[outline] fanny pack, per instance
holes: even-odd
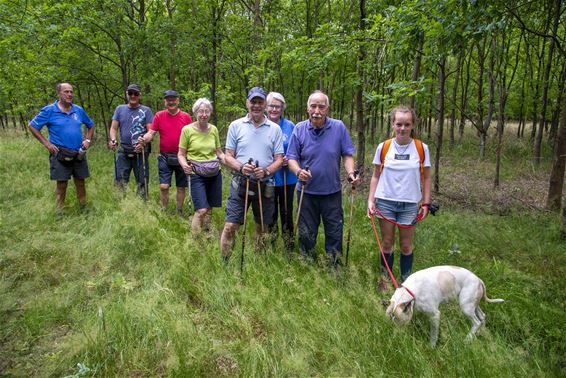
[[[56,156],[59,161],[64,163],[68,163],[72,162],[76,159],[78,155],[78,151],[76,151],[61,147],[58,147],[59,151],[58,151]]]
[[[133,158],[137,155],[136,154],[134,147],[131,145],[123,144],[122,143],[120,147],[127,158]]]
[[[200,162],[196,161],[190,160],[189,161],[193,168],[193,171],[198,175],[202,177],[212,177],[217,175],[220,171],[220,163],[218,159],[210,160]]]
[[[177,155],[176,153],[161,153],[161,154],[165,159],[166,163],[170,166],[176,166],[174,167],[180,166]]]

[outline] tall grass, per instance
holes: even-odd
[[[151,162],[151,199],[145,203],[134,194],[133,187],[124,194],[116,191],[112,185],[113,155],[98,144],[88,153],[92,176],[87,182],[90,210],[80,214],[71,183],[65,216],[59,219],[54,212],[53,183],[49,181],[46,151],[30,138],[1,136],[0,141],[0,323],[0,374],[8,376],[436,376],[563,376],[565,372],[565,262],[564,247],[558,239],[558,215],[512,206],[504,214],[481,210],[444,199],[442,212],[418,225],[415,254],[416,269],[445,263],[473,269],[486,283],[489,296],[506,298],[503,304],[483,304],[488,325],[472,343],[463,342],[470,325],[455,304],[443,305],[439,346],[432,350],[428,344],[428,320],[419,314],[408,327],[399,328],[386,317],[380,300],[389,298],[376,293],[377,249],[369,221],[364,215],[367,192],[357,194],[349,263],[340,276],[327,272],[321,266],[287,260],[280,247],[254,252],[250,223],[243,277],[239,272],[239,238],[230,263],[224,268],[219,257],[219,234],[223,221],[223,211],[215,210],[214,219],[214,233],[198,239],[191,238],[188,219],[159,211],[155,158]],[[474,150],[448,152],[445,181],[462,169],[470,169],[465,160]],[[488,180],[490,166],[472,174]],[[529,155],[525,152],[509,153],[509,159],[522,159]],[[506,169],[505,176],[520,179],[520,174]],[[455,184],[446,191],[460,189]]]

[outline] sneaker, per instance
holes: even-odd
[[[389,277],[381,275],[379,279],[377,284],[378,290],[381,293],[385,293],[391,290],[392,283]]]

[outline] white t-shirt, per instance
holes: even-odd
[[[385,164],[380,176],[375,194],[375,198],[383,199],[402,202],[417,203],[421,200],[422,196],[421,189],[420,166],[420,158],[414,140],[408,145],[398,145],[393,140],[385,157]],[[381,165],[381,153],[384,143],[382,142],[377,148],[373,163],[375,165]],[[430,153],[427,145],[423,143],[424,157],[424,167],[430,167]]]

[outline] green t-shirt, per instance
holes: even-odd
[[[179,147],[187,150],[187,159],[201,162],[202,161],[217,159],[216,149],[221,147],[218,130],[215,125],[209,124],[209,128],[207,132],[202,132],[198,130],[197,122],[185,126],[182,130],[180,138]]]

